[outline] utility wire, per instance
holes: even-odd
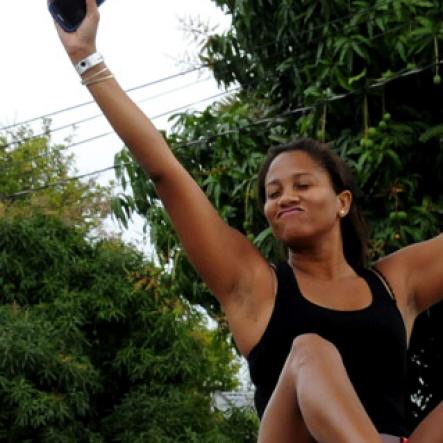
[[[85,144],[105,137],[116,133],[112,130],[92,137],[68,144],[68,145],[53,149],[49,152],[38,155],[19,162],[15,162],[13,166],[19,166],[24,164],[28,164],[36,160],[47,157],[57,152],[61,152],[71,148]],[[212,100],[216,99],[238,90],[237,88],[222,92],[189,104],[181,106],[172,110],[170,110],[152,117],[150,119],[151,121],[189,108],[196,105]]]
[[[104,115],[100,113],[93,116],[70,123],[41,133],[20,139],[11,141],[0,146],[0,150],[5,149],[11,146],[32,140],[34,138],[45,136],[58,131],[66,129],[78,124],[84,123],[103,116]],[[139,104],[149,100],[161,97],[185,88],[194,84],[202,83],[199,81],[197,82],[188,83],[188,84],[153,96],[136,102]],[[368,40],[373,40],[384,36],[391,33],[396,32],[412,23],[406,23],[374,35],[368,38]],[[78,106],[83,106],[81,105],[77,105],[66,109],[74,109]],[[84,104],[91,104],[96,102],[92,101]],[[211,78],[208,78],[202,81],[208,81]],[[34,120],[40,119],[37,116]],[[371,10],[374,8],[367,8]],[[141,87],[136,87],[137,89]]]
[[[33,122],[39,120],[43,119],[69,111],[73,110],[95,103],[94,100],[89,101],[61,109],[36,117],[16,123],[2,127],[0,127],[0,132],[8,130],[18,126],[22,126]],[[184,71],[165,77],[140,85],[125,90],[127,93],[135,91],[140,89],[158,84],[178,77],[183,76],[202,69],[206,67],[206,65],[203,65]]]
[[[58,110],[26,120],[16,123],[0,127],[0,132],[11,129],[15,127],[22,126],[42,119],[47,118],[88,105],[93,104],[94,100],[89,101]],[[375,6],[348,14],[315,26],[309,29],[305,29],[293,34],[294,41],[298,37],[313,31],[324,28],[329,25],[339,23],[347,19],[373,11],[378,8]],[[151,86],[203,69],[208,68],[209,64],[202,64],[202,65],[165,77],[125,90],[128,93],[140,89]],[[250,49],[249,53],[272,45],[278,41],[278,39],[276,39],[271,42]],[[349,26],[357,26],[358,22]]]
[[[98,118],[103,117],[103,113],[99,113],[92,116],[51,129],[28,137],[24,137],[20,139],[11,141],[0,146],[0,150],[4,150],[11,146],[21,144],[36,138],[42,137],[66,129],[71,128],[74,126],[91,121]],[[137,104],[145,103],[145,102],[166,96],[170,94],[204,82],[210,80],[212,77],[208,77],[203,80],[191,82],[176,88],[145,98],[141,100],[136,101]]]
[[[223,135],[234,133],[238,133],[249,127],[278,120],[285,117],[311,110],[320,105],[331,102],[337,101],[356,94],[360,93],[365,90],[359,89],[336,95],[320,100],[313,105],[299,108],[287,111],[277,116],[261,119],[243,127],[232,130],[217,133],[209,137],[193,141],[180,145],[180,147],[188,146],[192,144],[205,142]],[[32,188],[20,191],[12,194],[0,196],[0,201],[12,200],[18,197],[34,193],[46,189],[60,186],[68,182],[100,174],[113,169],[118,169],[132,163],[130,162],[125,162],[118,165],[111,166],[84,174],[65,179],[36,188]],[[397,79],[419,74],[437,65],[443,65],[443,59],[424,67],[404,70],[389,78],[376,81],[365,88],[367,89],[373,89],[381,87]]]
[[[114,169],[117,169],[123,166],[126,166],[129,162],[119,165],[115,165],[107,167],[87,173],[71,177],[64,179],[51,183],[34,188],[25,190],[19,191],[13,194],[6,196],[0,196],[0,200],[10,200],[19,197],[37,192],[51,188],[65,185],[73,181],[79,180],[83,178],[95,176]]]
[[[384,86],[391,82],[400,78],[418,74],[435,66],[443,64],[443,59],[435,63],[429,64],[420,68],[408,69],[406,68],[398,73],[394,74],[390,77],[385,79],[381,79],[367,85],[365,89],[357,89],[344,93],[334,95],[330,97],[318,100],[314,105],[304,106],[298,108],[286,111],[276,116],[262,119],[256,121],[239,129],[234,129],[221,132],[206,137],[181,144],[180,147],[185,147],[210,141],[220,136],[237,133],[247,128],[254,126],[272,122],[283,118],[301,113],[305,113],[330,102],[341,100],[350,96],[359,94],[365,90],[374,89]]]

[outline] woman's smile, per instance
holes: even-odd
[[[282,218],[290,216],[297,216],[303,213],[304,211],[305,210],[300,207],[293,207],[289,208],[286,208],[279,211],[277,215],[277,218]]]

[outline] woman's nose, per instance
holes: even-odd
[[[292,189],[282,192],[279,199],[279,205],[284,206],[293,205],[299,202],[300,202],[300,198],[296,190]]]

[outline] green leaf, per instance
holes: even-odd
[[[365,67],[360,73],[360,74],[357,75],[348,79],[348,84],[351,85],[356,82],[357,82],[366,76],[367,70]]]
[[[420,135],[419,140],[420,142],[425,143],[426,143],[433,138],[439,138],[443,137],[443,124],[439,124],[430,128],[428,128],[425,132]]]

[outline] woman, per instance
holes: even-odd
[[[241,234],[224,223],[196,183],[176,159],[159,133],[119,86],[96,51],[95,41],[99,17],[95,0],[87,0],[87,15],[79,29],[70,35],[57,28],[61,41],[87,87],[115,130],[153,181],[192,264],[221,304],[239,350],[249,360],[252,378],[257,385],[256,403],[260,413],[264,410],[258,440],[263,443],[306,442],[399,442],[403,432],[403,391],[405,352],[413,323],[418,314],[440,300],[443,294],[443,236],[404,249],[380,261],[376,267],[386,280],[361,267],[360,254],[353,254],[355,242],[362,244],[358,232],[358,214],[342,164],[323,146],[307,139],[271,153],[260,176],[265,215],[276,237],[289,248],[289,261],[276,268],[270,266],[257,249]],[[410,437],[410,443],[443,442],[443,435],[439,421],[443,418],[443,407],[441,403]],[[375,405],[371,385],[374,374],[363,372],[367,361],[381,378],[387,373],[386,391]]]

